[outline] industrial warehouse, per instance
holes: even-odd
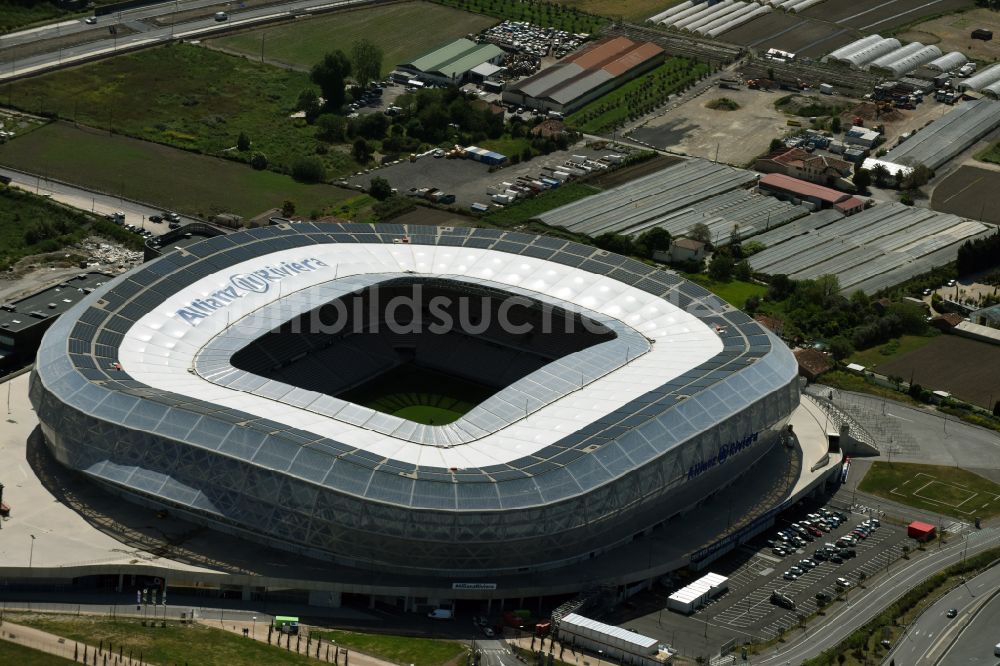
[[[463,38],[436,49],[410,62],[397,65],[397,78],[411,77],[420,81],[440,85],[449,85],[460,84],[466,81],[473,70],[486,64],[496,65],[502,60],[505,53],[502,49],[494,44],[479,44]]]
[[[502,93],[503,102],[531,108],[567,114],[626,82],[652,69],[663,62],[665,55],[663,49],[651,42],[639,43],[624,37],[615,37],[587,47],[547,68],[514,84]]]

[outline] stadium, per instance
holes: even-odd
[[[799,400],[796,362],[787,347],[745,314],[677,274],[563,239],[486,229],[302,223],[250,230],[208,239],[168,253],[100,287],[56,321],[43,340],[30,381],[30,394],[47,448],[61,464],[128,500],[174,513],[223,533],[349,567],[453,580],[557,570],[612,552],[741,479],[778,446]]]

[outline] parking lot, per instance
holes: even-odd
[[[884,522],[851,548],[857,555],[838,564],[831,561],[817,561],[814,557],[816,550],[848,534],[868,517],[846,512],[847,520],[837,527],[783,557],[774,554],[766,541],[775,539],[775,533],[791,524],[791,520],[781,520],[773,529],[744,547],[744,553],[752,552],[750,559],[729,575],[729,592],[695,613],[697,618],[722,627],[731,627],[747,637],[768,640],[799,623],[799,616],[808,616],[818,610],[817,593],[826,593],[834,600],[840,593],[848,604],[855,586],[885,570],[903,554],[901,548],[907,540],[904,528]],[[817,563],[813,568],[803,567],[804,573],[791,580],[785,578],[784,573],[804,559]],[[774,591],[794,601],[795,609],[784,608],[771,602]],[[846,589],[837,584],[838,577],[851,583]]]
[[[455,206],[465,208],[476,202],[488,204],[490,199],[486,188],[502,181],[512,182],[519,176],[538,176],[544,166],[557,166],[563,164],[574,154],[584,155],[595,159],[611,151],[594,151],[581,144],[564,151],[556,151],[545,156],[539,156],[530,161],[494,170],[487,164],[469,159],[450,159],[425,156],[412,163],[407,160],[374,170],[369,173],[351,177],[348,181],[352,187],[362,186],[367,189],[372,178],[379,177],[386,179],[403,196],[412,189],[427,188],[436,188],[455,195]]]

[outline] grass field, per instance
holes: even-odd
[[[426,425],[443,425],[455,421],[483,400],[493,394],[496,389],[444,373],[407,363],[397,367],[359,386],[337,396],[341,399]]]
[[[859,489],[903,504],[966,520],[976,517],[986,519],[1000,514],[1000,486],[984,478],[960,468],[906,463],[892,463],[875,461],[859,485]]]
[[[321,60],[326,51],[339,48],[350,54],[351,43],[361,38],[367,38],[383,50],[382,70],[385,75],[398,64],[406,62],[450,41],[479,31],[496,23],[497,19],[427,2],[407,2],[350,11],[342,11],[218,38],[205,42],[209,46],[245,54],[259,60],[262,35],[265,59],[307,69]],[[329,41],[330,35],[337,35],[336,44]]]
[[[56,250],[68,243],[81,239],[81,227],[89,222],[92,218],[50,202],[44,198],[0,185],[0,268],[5,268],[24,256]],[[33,234],[28,232],[38,230]]]
[[[38,628],[69,639],[95,644],[102,640],[115,646],[122,645],[126,653],[131,648],[137,653],[141,651],[145,660],[154,664],[197,664],[201,666],[256,666],[263,663],[272,666],[305,666],[316,663],[308,657],[260,642],[245,639],[236,634],[196,624],[190,626],[168,621],[166,627],[144,627],[137,621],[114,621],[100,617],[45,614],[11,614],[7,616],[14,622]]]
[[[250,217],[273,207],[280,207],[284,200],[293,200],[300,214],[308,214],[313,210],[331,210],[341,201],[353,196],[349,191],[328,185],[309,185],[298,183],[287,176],[267,171],[254,171],[247,165],[194,154],[164,146],[77,128],[65,123],[54,123],[0,146],[0,163],[76,183],[86,187],[139,200],[188,214],[205,216],[221,212],[231,212]]]
[[[969,39],[970,32],[976,28],[985,28],[995,31],[1000,30],[1000,18],[997,13],[986,8],[971,8],[966,11],[958,13],[951,13],[907,26],[895,35],[906,42],[913,41],[936,45],[943,53],[958,50],[971,59],[984,63],[994,62],[1000,59],[1000,45],[995,40],[987,41]]]
[[[860,364],[870,370],[878,370],[879,365],[887,363],[894,359],[921,348],[934,340],[936,336],[932,335],[922,336],[904,335],[886,344],[856,352],[849,358],[848,362]]]
[[[580,131],[588,133],[607,133],[629,120],[645,114],[662,105],[670,95],[686,87],[709,72],[709,65],[678,57],[670,57],[659,67],[625,84],[581,108],[567,117],[567,123]]]
[[[435,0],[440,4],[456,7],[504,19],[528,22],[545,27],[549,26],[575,33],[595,33],[609,21],[605,18],[583,12],[571,2],[559,4],[537,0]],[[620,6],[613,0],[605,0],[602,4],[606,7]]]
[[[674,5],[678,4],[683,0],[554,0],[560,4],[588,13],[615,18],[621,17],[627,20],[641,23],[650,17],[665,10]]]
[[[494,224],[501,226],[507,226],[519,224],[536,217],[543,213],[599,192],[599,190],[587,185],[576,183],[562,185],[554,190],[549,190],[533,197],[487,214],[485,219]]]
[[[706,275],[685,273],[685,277],[717,295],[727,302],[738,308],[743,308],[746,300],[752,296],[762,297],[767,292],[767,286],[736,280],[725,282],[716,282]]]
[[[868,394],[889,399],[916,406],[921,404],[906,394],[868,382],[858,374],[844,370],[835,369],[823,374],[817,381],[822,384],[842,390]]]
[[[315,153],[315,129],[305,125],[304,120],[289,118],[301,90],[313,87],[306,73],[251,62],[243,58],[187,44],[175,44],[141,51],[15,82],[6,90],[13,106],[29,112],[54,115],[74,122],[188,150],[249,160],[249,151],[242,155],[235,150],[238,135],[244,131],[252,141],[252,149],[265,153],[271,165],[288,168],[297,158]],[[357,166],[346,152],[333,150],[322,156],[331,177],[355,171]]]
[[[459,663],[460,657],[463,661],[467,650],[465,646],[456,641],[377,634],[365,634],[343,631],[318,631],[311,631],[311,637],[334,641],[338,644],[375,657],[379,657],[397,664],[410,664],[414,666],[452,666]]]
[[[37,650],[11,643],[5,640],[0,640],[0,663],[21,666],[63,666],[74,661],[66,659]]]

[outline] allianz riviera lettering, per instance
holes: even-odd
[[[246,273],[233,274],[229,278],[229,285],[210,294],[204,298],[195,299],[176,311],[177,315],[191,326],[195,326],[202,320],[219,310],[224,308],[247,293],[266,293],[274,283],[278,283],[284,278],[293,276],[305,272],[311,272],[329,266],[325,262],[316,258],[308,258],[297,261],[284,261],[276,266],[267,265],[261,269]]]
[[[721,445],[717,454],[705,460],[700,461],[690,466],[688,473],[687,479],[690,480],[696,477],[718,465],[722,464],[731,457],[754,444],[758,439],[759,432],[755,432],[742,438],[742,439]]]

